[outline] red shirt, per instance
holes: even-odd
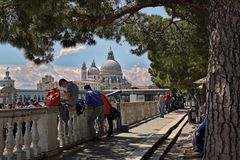
[[[108,114],[110,113],[110,107],[112,107],[109,101],[105,95],[101,94],[101,98],[104,104],[105,110],[105,114],[109,115]]]
[[[171,98],[172,97],[168,94],[169,95],[164,95],[164,100],[165,102],[169,102]]]

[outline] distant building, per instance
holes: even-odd
[[[9,93],[8,98],[9,100],[4,100],[2,93],[0,93],[0,103],[10,103],[14,101],[19,101],[26,102],[32,99],[35,99],[39,101],[39,102],[43,102],[44,100],[45,95],[46,97],[47,92],[44,90],[25,89],[15,89],[15,80],[12,80],[10,76],[10,73],[7,67],[7,70],[5,74],[5,77],[1,80],[0,81],[0,88],[6,87],[10,87],[14,88],[15,91],[13,93]],[[51,82],[53,79],[51,78],[45,78],[44,81],[48,79],[49,80],[51,79]]]
[[[79,90],[84,90],[84,86],[86,85],[90,85],[93,90],[100,90],[100,86],[99,82],[95,81],[97,80],[92,79],[92,81],[90,78],[89,80],[75,81],[73,82],[78,86]]]
[[[54,81],[54,77],[53,77],[50,75],[46,75],[42,78],[43,79],[38,82],[40,83],[37,83],[37,90],[42,90],[46,91],[53,88],[59,88],[58,82],[56,82]]]
[[[11,79],[10,74],[9,70],[8,72],[8,67],[7,70],[5,73],[5,77],[1,80],[0,81],[0,87],[15,87],[15,81]]]
[[[34,99],[38,101],[39,102],[43,102],[45,97],[47,93],[47,91],[43,90],[27,89],[17,89],[17,91],[14,98],[16,102],[17,101],[26,102],[32,99]]]
[[[12,103],[12,102],[14,98],[14,96],[16,92],[15,85],[15,81],[11,79],[10,74],[10,72],[8,70],[9,67],[8,67],[5,73],[5,77],[1,80],[0,81],[0,103],[9,104],[7,103]]]
[[[159,89],[159,87],[158,87],[154,84],[150,85],[145,85],[147,86],[139,85],[133,86],[130,88],[135,89]]]
[[[97,85],[101,86],[104,89],[126,89],[131,88],[131,83],[129,83],[125,77],[123,79],[123,76],[120,64],[115,60],[113,52],[110,47],[110,51],[108,52],[107,59],[102,65],[100,69],[100,70],[97,68],[94,60],[89,68],[87,68],[85,62],[83,62],[81,69],[82,81],[85,81],[91,79],[91,80],[95,80],[96,84]]]

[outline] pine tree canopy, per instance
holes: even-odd
[[[133,46],[132,53],[139,55],[148,52],[149,58],[152,62],[150,70],[153,82],[160,86],[181,86],[180,81],[191,82],[206,74],[208,45],[207,35],[208,7],[206,0],[107,0],[40,0],[36,1],[30,0],[6,0],[0,2],[0,43],[8,43],[15,47],[24,50],[25,57],[37,64],[48,63],[52,61],[54,57],[53,52],[55,43],[59,43],[64,47],[72,47],[78,44],[95,45],[97,37],[113,40],[118,42],[123,38],[129,42],[129,44]],[[147,7],[157,7],[163,5],[171,18],[165,19],[159,16],[149,16],[141,13],[140,10]],[[183,79],[184,73],[186,77]]]

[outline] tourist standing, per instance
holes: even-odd
[[[27,107],[28,108],[36,108],[36,106],[34,104],[34,100],[32,99],[31,98],[30,103]]]
[[[166,112],[169,113],[170,111],[170,103],[171,97],[169,93],[166,93],[166,95],[164,95],[165,104],[166,108]]]
[[[66,79],[60,79],[59,82],[59,86],[65,89],[64,92],[64,99],[69,106],[71,107],[75,107],[78,99],[79,93],[79,89],[77,85],[71,81],[67,81]]]
[[[90,85],[85,85],[84,88],[85,92],[86,90],[85,100],[86,104],[91,112],[90,117],[89,115],[88,123],[91,137],[101,140],[103,135],[104,129],[103,127],[104,123],[104,106],[103,101],[102,101],[100,92],[95,90],[92,90]],[[98,130],[99,128],[98,134],[96,134],[96,131],[94,127],[95,121],[97,118],[98,126]]]
[[[164,115],[165,110],[164,112],[165,108],[165,102],[164,97],[165,96],[161,95],[159,97],[158,107],[159,105],[160,114],[160,118],[161,116],[163,119]]]
[[[20,109],[24,108],[24,107],[21,101],[17,101],[16,105],[16,109]]]

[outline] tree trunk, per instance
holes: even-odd
[[[210,23],[209,27],[210,31],[210,55],[209,59],[207,97],[208,100],[207,123],[205,143],[205,152],[204,159],[209,160],[235,160],[240,159],[240,0],[210,0]]]

